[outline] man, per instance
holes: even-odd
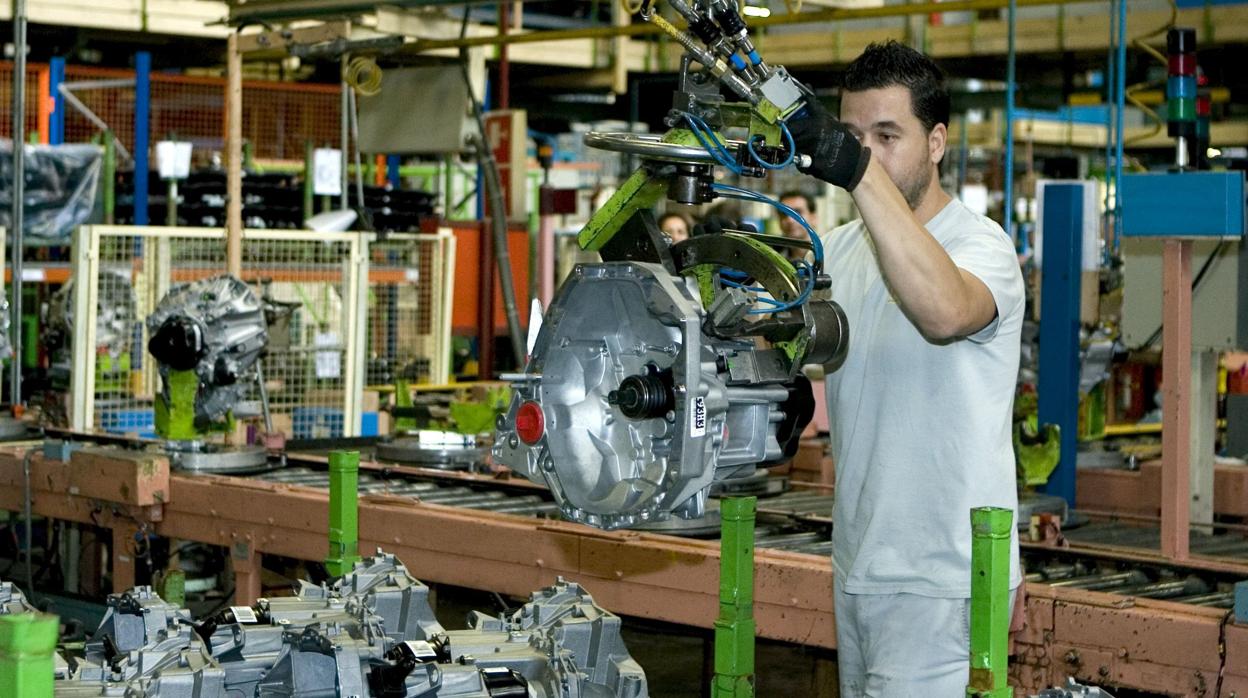
[[[825,379],[836,474],[833,543],[836,622],[842,696],[927,696],[943,698],[963,695],[969,674],[970,508],[986,505],[1018,509],[1010,430],[1025,290],[1011,241],[997,224],[972,212],[940,188],[938,167],[946,149],[949,97],[941,72],[929,58],[896,42],[872,45],[846,69],[839,122],[814,104],[808,116],[790,123],[799,152],[813,156],[807,173],[850,191],[862,218],[832,231],[822,239],[832,295],[843,307],[850,322],[850,348],[843,366]],[[1020,584],[1016,534],[1012,543],[1012,589]]]
[[[800,190],[791,190],[780,194],[779,202],[792,209],[813,226],[818,225],[815,219],[816,203],[813,197]],[[797,221],[785,214],[779,214],[777,217],[781,233],[786,237],[806,241],[810,240],[807,231]],[[804,258],[806,254],[805,250],[798,248],[788,248],[788,256],[795,260]]]

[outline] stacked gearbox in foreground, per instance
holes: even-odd
[[[510,615],[491,616],[475,611],[468,616],[468,630],[447,631],[437,622],[428,600],[429,588],[412,578],[395,556],[380,554],[356,564],[352,572],[325,586],[302,582],[295,596],[261,600],[256,607],[234,607],[197,624],[185,610],[166,603],[147,586],[109,597],[107,614],[81,658],[57,662],[57,698],[97,696],[204,698],[345,696],[399,698],[645,698],[648,694],[645,675],[622,643],[619,618],[600,608],[579,585],[563,581],[533,594],[527,604]]]

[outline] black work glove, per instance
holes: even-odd
[[[832,117],[820,103],[812,98],[807,104],[805,110],[790,118],[786,124],[792,136],[798,153],[810,156],[811,164],[806,167],[798,167],[799,171],[849,191],[853,190],[863,177],[870,158],[870,149],[862,146],[841,122]]]

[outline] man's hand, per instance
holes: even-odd
[[[870,158],[870,150],[863,147],[844,125],[829,114],[818,101],[810,98],[804,112],[785,123],[793,137],[797,152],[811,156],[811,164],[804,168],[799,166],[798,170],[851,192],[862,178]]]

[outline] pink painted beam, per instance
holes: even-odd
[[[1162,359],[1163,381],[1163,398],[1161,530],[1161,545],[1164,556],[1176,560],[1186,560],[1189,556],[1190,486],[1189,482],[1191,429],[1191,358],[1192,344],[1191,241],[1166,240],[1163,257],[1163,354]]]

